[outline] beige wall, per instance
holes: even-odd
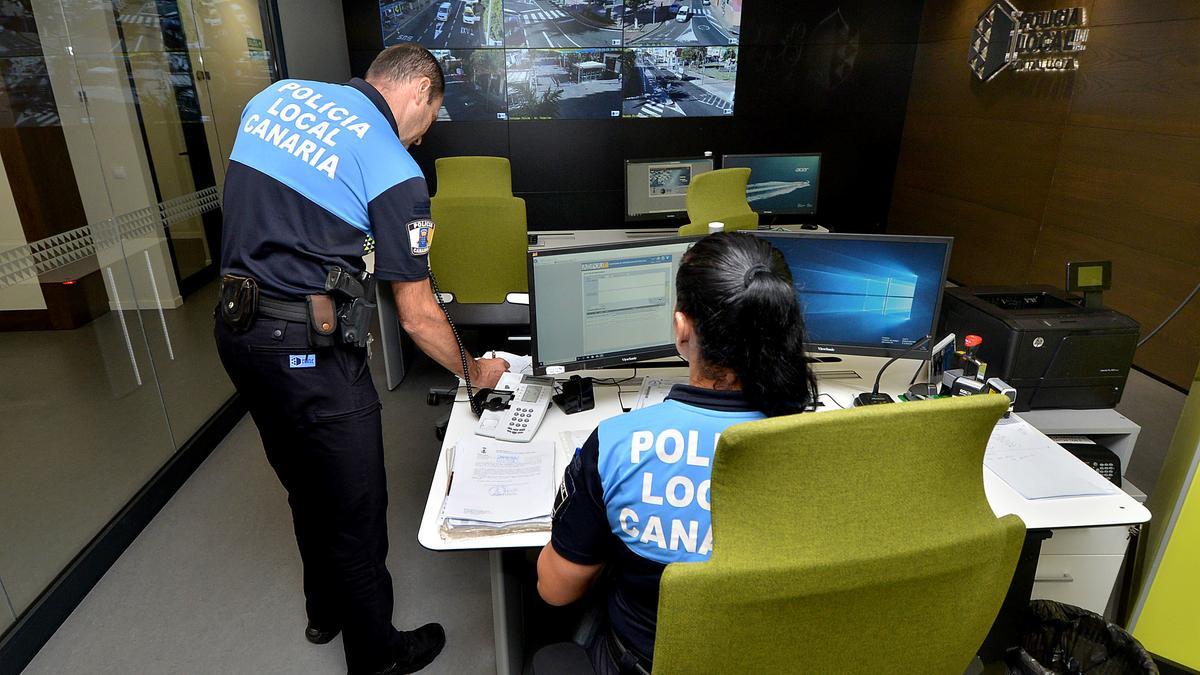
[[[0,167],[0,252],[21,246],[27,243],[20,221],[9,181],[6,173]],[[36,278],[21,283],[0,287],[0,311],[15,310],[45,310],[46,306],[42,292]]]

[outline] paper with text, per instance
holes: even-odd
[[[1030,500],[1082,496],[1115,494],[1120,491],[1117,487],[1071,455],[1049,438],[1023,420],[1013,417],[1014,421],[996,426],[989,440],[984,460],[985,465],[1021,495]]]

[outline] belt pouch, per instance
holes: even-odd
[[[258,287],[256,281],[252,278],[229,275],[224,275],[221,281],[219,292],[219,312],[222,319],[235,333],[244,333],[252,327],[256,318],[258,302]]]
[[[308,313],[308,325],[309,343],[311,347],[325,347],[337,344],[336,333],[338,324],[335,304],[331,296],[323,294],[306,296],[306,302]]]

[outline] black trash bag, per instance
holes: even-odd
[[[1032,600],[1023,618],[1019,649],[1010,650],[1006,658],[1009,674],[1017,675],[1158,675],[1158,668],[1149,654],[1132,635],[1093,612],[1074,606],[1046,600]]]

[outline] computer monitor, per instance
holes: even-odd
[[[776,215],[808,215],[816,213],[819,188],[821,154],[735,154],[725,155],[722,160],[722,168],[751,168],[751,174],[747,190],[747,197],[750,207],[759,214]]]
[[[686,217],[686,199],[688,188],[696,175],[713,170],[714,164],[712,158],[667,158],[626,160],[625,182],[626,204],[626,220],[677,219]]]
[[[675,277],[683,255],[698,238],[675,238],[531,251],[528,258],[532,351],[534,372],[543,375],[548,367],[560,366],[568,370],[637,363],[645,360],[676,355],[672,322],[675,300]]]
[[[953,239],[949,237],[936,237],[768,232],[756,232],[781,251],[791,271],[804,318],[808,352],[881,356],[898,356],[927,336],[935,333]],[[937,337],[910,353],[911,358],[926,358]]]

